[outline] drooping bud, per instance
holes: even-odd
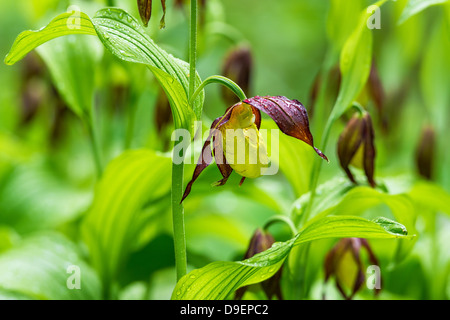
[[[416,163],[419,174],[426,179],[432,180],[433,176],[433,168],[435,149],[435,134],[434,130],[432,126],[425,126],[422,131],[421,135],[416,151]]]
[[[251,52],[249,48],[245,46],[236,48],[229,52],[225,60],[222,70],[222,74],[226,77],[236,82],[243,91],[248,94],[251,86],[251,81],[253,69],[253,60]],[[222,87],[222,96],[228,106],[239,102],[239,99],[229,90],[225,87]]]
[[[375,187],[374,174],[375,147],[374,144],[374,133],[371,118],[368,112],[356,113],[348,122],[338,141],[337,151],[340,164],[343,169],[346,173],[348,177],[353,183],[357,183],[349,168],[350,164],[356,167],[364,170],[369,183],[373,187]]]
[[[152,13],[152,0],[137,0],[138,8],[140,15],[142,21],[145,27],[147,27],[151,17]]]
[[[263,252],[271,247],[275,241],[272,235],[268,232],[261,229],[257,229],[251,238],[250,243],[246,252],[243,259],[248,259],[259,253]],[[280,300],[282,300],[282,296],[281,292],[280,283],[282,269],[280,268],[276,274],[270,278],[262,282],[261,285],[268,298],[271,299],[274,295]],[[241,299],[248,288],[248,286],[240,288],[236,291],[235,295],[235,299]]]
[[[370,264],[378,266],[378,261],[370,247],[367,240],[359,238],[345,238],[340,240],[332,250],[326,256],[324,265],[325,271],[325,284],[331,277],[335,278],[336,287],[345,299],[349,300],[353,298],[356,293],[360,290],[365,280],[364,269],[364,264],[361,258],[361,250],[363,247],[367,251]],[[378,294],[381,287],[380,282],[376,287],[375,294]],[[376,280],[381,282],[381,278]]]
[[[138,9],[140,14],[141,19],[145,27],[147,27],[152,15],[152,0],[137,0]],[[160,22],[160,27],[161,29],[165,27],[166,4],[166,0],[161,0],[161,3],[163,12],[163,16]]]

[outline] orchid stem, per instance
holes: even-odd
[[[302,224],[304,224],[308,221],[313,205],[320,174],[321,169],[323,161],[315,161],[313,168],[310,185],[310,198],[304,213],[301,219]],[[328,140],[332,125],[334,124],[334,118],[332,113],[325,126],[323,136],[322,134],[321,150],[326,150],[326,145],[327,147]]]
[[[198,0],[191,0],[190,15],[190,31],[189,54],[189,62],[190,66],[189,83],[189,94],[188,101],[192,97],[195,91],[196,58],[197,52],[197,16],[198,12],[197,3]]]
[[[186,242],[184,215],[184,209],[181,202],[183,193],[184,160],[180,164],[173,163],[172,168],[172,207],[173,229],[176,271],[178,281],[187,273],[187,265]],[[190,15],[190,24],[189,28],[190,32],[189,45],[189,61],[190,65],[188,99],[189,102],[195,91],[196,60],[197,52],[197,15],[198,11],[197,4],[197,0],[191,0]],[[175,147],[174,150],[173,159],[175,159]]]
[[[173,162],[172,167],[172,199],[171,197],[172,205],[173,231],[174,235],[174,246],[177,280],[178,280],[186,274],[187,270],[186,239],[185,234],[184,211],[183,205],[180,203],[182,198],[183,190],[183,184],[184,162],[177,164]]]
[[[264,226],[263,229],[266,230],[273,224],[277,222],[282,222],[288,226],[289,227],[293,237],[297,234],[297,230],[295,226],[291,220],[288,217],[279,215],[275,215],[268,220]]]

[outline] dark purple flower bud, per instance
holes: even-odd
[[[137,0],[138,9],[140,14],[141,19],[145,27],[147,27],[152,15],[152,0]],[[164,28],[165,26],[166,5],[166,0],[161,0],[161,3],[163,12],[163,16],[160,22],[160,28]]]
[[[244,259],[247,259],[270,248],[273,244],[275,242],[273,236],[268,232],[261,229],[257,229],[251,238],[249,246],[244,256]],[[271,299],[275,295],[280,301],[282,298],[280,283],[282,269],[280,269],[275,275],[268,279],[262,282],[261,285],[268,298]],[[248,288],[248,286],[240,288],[236,291],[235,295],[235,299],[241,299]]]
[[[361,249],[363,248],[367,251],[370,264],[378,266],[378,261],[370,247],[366,239],[356,238],[345,238],[340,240],[330,252],[326,256],[324,265],[325,271],[325,283],[332,277],[334,277],[337,288],[344,298],[348,300],[352,299],[356,293],[360,290],[365,280],[365,266],[361,258]],[[375,294],[378,294],[380,289],[376,289]]]
[[[416,151],[416,163],[419,174],[426,179],[432,180],[433,176],[433,167],[435,151],[435,132],[432,126],[425,126],[422,131],[418,145]]]
[[[364,169],[367,178],[369,183],[372,187],[375,187],[374,174],[375,147],[374,144],[374,133],[371,118],[368,112],[363,112],[362,114],[358,113],[353,116],[348,122],[338,141],[337,151],[340,164],[343,169],[349,178],[353,183],[357,183],[352,174],[349,168],[350,164],[358,168]]]
[[[236,82],[243,91],[248,94],[250,90],[253,67],[253,60],[251,52],[248,47],[239,47],[229,52],[225,60],[222,70],[222,74],[226,77]],[[237,103],[239,100],[234,93],[225,87],[222,87],[222,96],[227,104],[230,105]]]

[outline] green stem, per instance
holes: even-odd
[[[183,184],[184,162],[179,164],[173,163],[172,166],[172,215],[173,221],[174,243],[175,257],[177,280],[186,274],[187,270],[186,240],[185,234],[184,211],[183,205],[181,203],[183,191]]]
[[[301,218],[302,225],[305,224],[308,220],[312,209],[317,187],[323,160],[314,162],[310,184],[310,196],[308,204]],[[332,113],[329,117],[323,132],[321,146],[322,150],[326,150],[327,145],[331,128],[335,121]]]
[[[223,85],[229,89],[242,101],[247,99],[246,95],[245,94],[241,88],[233,81],[232,80],[222,76],[214,75],[216,76],[211,76],[204,80],[191,97],[190,98],[189,103],[191,106],[193,102],[206,86],[207,85],[213,83],[218,83]]]
[[[275,215],[268,220],[264,226],[263,229],[266,230],[273,224],[277,222],[282,222],[286,224],[290,229],[293,237],[294,236],[297,234],[297,230],[291,219],[287,218],[289,217],[279,215]]]
[[[172,168],[172,207],[173,229],[175,257],[177,280],[184,276],[187,272],[186,236],[185,235],[184,209],[181,202],[183,191],[184,160],[179,164],[173,163]],[[189,81],[188,102],[195,92],[196,57],[197,53],[197,0],[192,0],[191,3],[190,26],[189,57],[190,68]],[[175,157],[175,147],[174,149],[174,159]]]
[[[189,94],[188,101],[192,97],[195,91],[195,80],[196,66],[197,44],[197,17],[198,11],[197,4],[197,0],[191,0],[190,19],[190,30],[189,53],[189,62],[190,66],[189,83]]]

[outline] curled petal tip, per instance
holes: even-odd
[[[314,149],[318,155],[329,163],[330,162],[328,158],[327,158],[325,154],[315,147],[314,148]]]

